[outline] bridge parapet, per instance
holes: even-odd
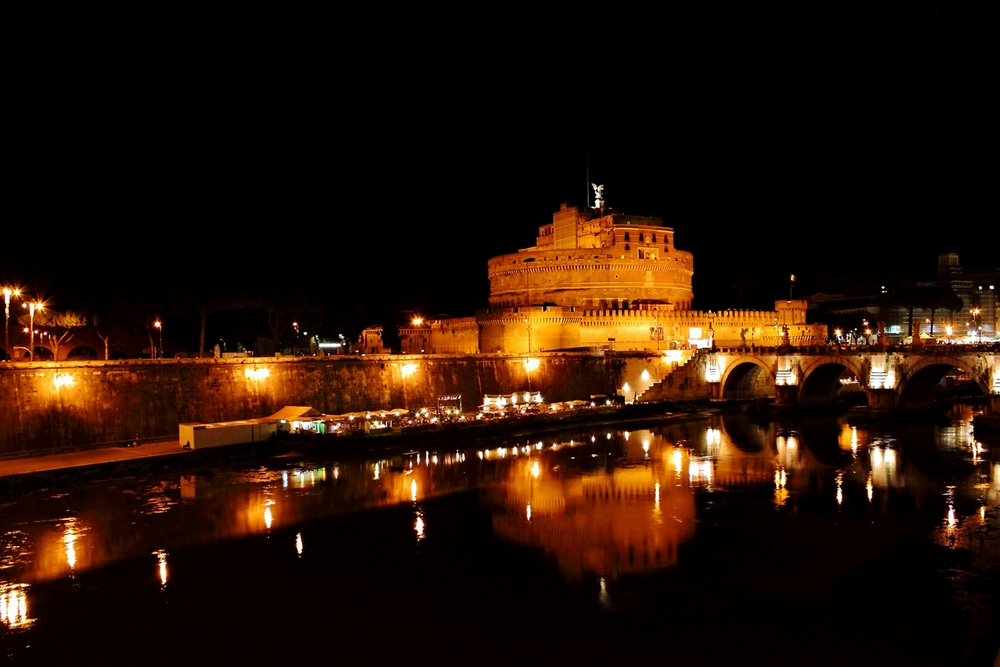
[[[779,404],[832,402],[844,385],[842,377],[850,376],[857,382],[856,387],[866,395],[869,407],[881,410],[910,407],[916,408],[932,402],[934,389],[951,367],[964,372],[980,387],[984,394],[996,397],[994,411],[1000,407],[1000,356],[993,345],[973,346],[885,346],[725,346],[712,350],[699,350],[696,356],[697,382],[707,384],[710,396],[722,398],[773,396]]]

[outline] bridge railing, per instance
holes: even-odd
[[[702,352],[711,352],[731,354],[788,354],[821,355],[836,353],[916,353],[934,355],[950,355],[974,353],[1000,353],[1000,343],[985,343],[981,344],[939,344],[907,345],[895,344],[857,345],[836,344],[801,346],[769,346],[747,345],[720,346],[710,350],[698,350]]]

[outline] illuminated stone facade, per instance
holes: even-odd
[[[690,309],[692,298],[693,255],[673,247],[674,230],[662,225],[662,219],[588,209],[584,211],[563,204],[551,223],[540,227],[535,246],[491,259],[487,265],[491,286],[490,307],[511,307],[550,303],[582,309],[609,310],[628,310],[654,305],[661,309]]]
[[[806,323],[806,300],[778,301],[773,311],[730,310],[718,312],[692,311],[693,254],[674,248],[674,229],[664,226],[660,218],[593,209],[580,210],[563,203],[550,224],[540,226],[535,246],[489,260],[490,308],[478,311],[475,317],[438,320],[399,329],[403,353],[497,353],[518,354],[577,349],[610,349],[622,351],[651,351],[720,345],[807,345],[826,342],[826,325]],[[363,333],[360,349],[368,353],[382,351],[380,328],[372,328]]]
[[[693,255],[674,246],[674,229],[664,226],[661,218],[628,215],[599,209],[578,210],[565,204],[554,214],[552,223],[540,227],[535,246],[489,260],[490,309],[478,312],[479,352],[524,353],[580,348],[649,351],[718,345],[805,345],[825,341],[826,326],[806,324],[806,301],[779,301],[773,311],[726,311],[719,313],[691,310],[692,299]]]

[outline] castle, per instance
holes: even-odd
[[[604,208],[600,198],[595,205],[582,210],[563,203],[550,224],[540,226],[535,246],[490,259],[487,266],[490,283],[490,307],[470,317],[424,321],[399,328],[403,353],[491,353],[526,354],[563,350],[597,349],[647,351],[733,345],[808,345],[826,341],[826,325],[806,324],[806,300],[777,301],[774,311],[733,310],[712,313],[692,310],[693,254],[674,247],[674,230],[657,217],[630,215]],[[362,331],[359,348],[364,353],[385,353],[379,326]]]

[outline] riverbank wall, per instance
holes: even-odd
[[[362,357],[195,359],[14,363],[0,364],[0,456],[15,456],[72,448],[105,445],[135,438],[152,438],[175,435],[180,422],[212,422],[268,416],[286,405],[307,405],[329,414],[378,409],[435,407],[440,396],[461,395],[463,408],[469,412],[482,403],[482,395],[541,390],[545,402],[586,398],[593,394],[615,395],[630,377],[636,378],[649,367],[658,378],[660,364],[657,355],[585,353],[540,353],[529,364],[523,355],[383,355]]]

